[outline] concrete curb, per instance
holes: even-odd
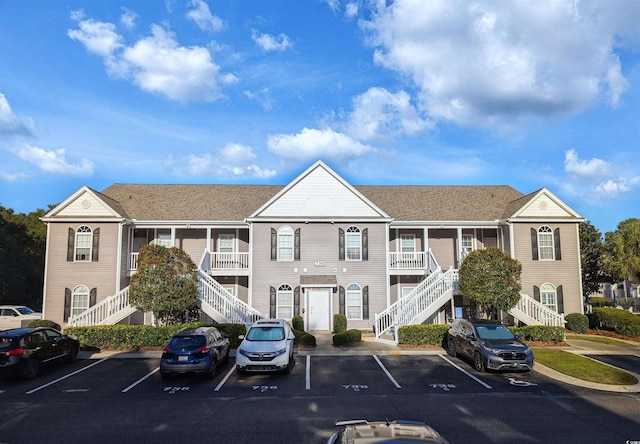
[[[622,370],[632,375],[638,379],[639,383],[632,385],[618,385],[604,384],[586,381],[563,374],[536,362],[533,370],[555,380],[569,384],[586,388],[603,391],[615,392],[640,393],[640,376],[634,373],[624,370]]]

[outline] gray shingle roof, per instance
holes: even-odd
[[[113,184],[101,192],[123,216],[134,219],[152,221],[168,220],[183,221],[242,221],[284,188],[279,185],[175,185]],[[509,186],[353,186],[374,204],[397,221],[492,221],[505,217],[505,211],[515,201],[522,198],[523,194]]]

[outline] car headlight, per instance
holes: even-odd
[[[249,357],[250,353],[243,349],[239,349],[238,352],[242,355],[248,357]]]
[[[499,355],[501,352],[502,351],[498,349],[494,349],[488,346],[483,343],[484,344],[481,344],[482,349],[487,352],[494,355]]]
[[[278,356],[282,355],[286,353],[286,348],[282,348],[284,349],[277,350],[273,353],[277,356]]]

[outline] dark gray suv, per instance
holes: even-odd
[[[449,355],[454,357],[460,355],[473,360],[474,367],[477,371],[492,370],[505,370],[528,371],[534,368],[534,357],[531,349],[505,326],[497,321],[477,320],[455,319],[448,331],[447,338],[447,350]]]

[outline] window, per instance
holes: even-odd
[[[282,226],[278,231],[278,261],[293,261],[293,249],[294,245],[293,236],[293,229],[288,226]]]
[[[468,254],[470,254],[473,250],[473,236],[469,234],[463,234],[461,240],[461,245],[462,259],[466,258]]]
[[[346,315],[347,319],[356,320],[362,320],[362,290],[360,286],[356,284],[350,284],[346,289]]]
[[[557,298],[556,288],[552,284],[544,283],[540,288],[540,302],[549,308],[555,311],[558,311]]]
[[[218,238],[218,251],[221,253],[234,253],[234,234],[220,234]]]
[[[403,298],[409,295],[415,288],[416,287],[402,287],[401,292]]]
[[[546,226],[542,226],[538,231],[538,252],[540,260],[554,260],[554,245],[553,232],[550,227]]]
[[[86,226],[81,226],[76,230],[75,239],[75,261],[91,261],[91,250],[93,241],[92,238],[92,231],[90,227]]]
[[[293,316],[293,290],[291,286],[287,284],[284,284],[279,287],[277,292],[276,311],[276,318],[291,319]]]
[[[158,233],[157,238],[157,245],[162,246],[169,248],[173,247],[173,241],[172,243],[171,233]]]
[[[75,287],[72,293],[71,304],[71,316],[75,316],[85,311],[89,308],[90,297],[90,293],[89,288],[83,285],[78,285],[80,286]]]
[[[402,235],[401,236],[401,252],[406,253],[411,253],[415,252],[415,235],[412,234],[408,235],[404,234]]]
[[[361,242],[361,233],[359,228],[354,226],[350,226],[346,231],[346,260],[358,261],[361,260],[361,251],[362,247]]]

